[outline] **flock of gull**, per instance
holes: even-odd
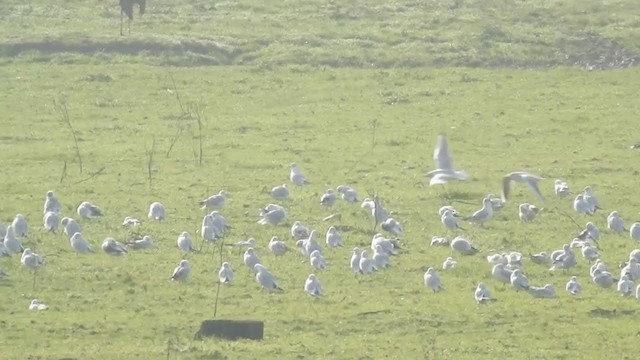
[[[640,285],[635,286],[633,281],[640,280],[640,249],[633,250],[620,266],[620,275],[617,279],[600,256],[599,245],[600,231],[594,222],[589,221],[572,241],[549,253],[544,251],[526,256],[518,252],[493,253],[486,256],[494,280],[537,298],[553,298],[557,296],[554,284],[533,286],[524,272],[524,263],[528,262],[549,267],[549,271],[566,270],[575,267],[580,256],[590,263],[589,278],[594,285],[601,288],[616,287],[618,292],[625,296],[634,296],[640,300]],[[392,258],[399,255],[403,227],[382,204],[377,195],[361,200],[355,188],[340,184],[335,189],[328,189],[319,199],[320,206],[331,207],[338,201],[357,203],[369,214],[377,227],[387,234],[377,233],[372,237],[370,249],[353,248],[351,259],[343,261],[354,273],[365,275],[380,271],[390,266]],[[463,216],[450,205],[442,206],[437,213],[447,234],[463,233],[466,226],[484,226],[508,201],[512,186],[522,183],[529,188],[537,201],[544,202],[544,198],[537,184],[544,178],[527,172],[511,172],[503,177],[501,197],[490,194],[483,198],[480,208],[469,216]],[[323,290],[320,279],[316,274],[326,269],[325,249],[345,246],[337,226],[329,226],[326,232],[323,247],[318,230],[306,227],[301,221],[294,221],[290,229],[290,235],[297,249],[307,260],[314,271],[307,276],[302,289],[312,297],[322,296]],[[83,254],[95,252],[90,243],[85,239],[79,222],[102,216],[103,212],[98,206],[86,201],[77,207],[78,220],[61,216],[62,206],[53,191],[47,191],[43,209],[43,226],[46,231],[55,232],[60,228],[68,239],[70,248],[76,253]],[[29,226],[23,214],[17,214],[11,224],[5,227],[0,222],[0,257],[8,257],[19,253],[22,266],[35,271],[46,264],[45,258],[22,245],[22,239],[29,235]],[[230,224],[220,212],[226,202],[227,193],[222,190],[200,202],[203,210],[212,211],[203,217],[200,235],[204,243],[220,242],[230,230]],[[433,156],[436,169],[427,173],[430,185],[442,185],[452,181],[464,181],[469,178],[467,172],[455,168],[445,135],[439,135]],[[269,291],[283,291],[274,275],[263,262],[257,250],[257,242],[253,237],[232,245],[245,249],[242,259],[244,265],[253,273],[260,287]],[[430,246],[445,246],[451,248],[451,255],[442,263],[442,272],[454,268],[459,264],[452,255],[473,256],[480,251],[462,234],[450,240],[442,236],[433,236]],[[152,248],[155,242],[147,235],[139,239],[123,243],[109,236],[101,243],[101,251],[112,256],[122,256],[133,250]],[[588,186],[574,197],[573,208],[577,214],[592,215],[602,210],[592,188]],[[287,224],[287,209],[272,202],[261,209],[257,223],[266,226]],[[612,211],[607,218],[608,232],[627,233],[632,240],[640,241],[640,223],[633,223],[628,230],[618,211]],[[446,288],[435,267],[428,267],[423,277],[425,287],[437,293]],[[266,248],[277,258],[295,250],[285,240],[273,235]],[[541,209],[529,202],[518,205],[519,219],[523,222],[534,222]],[[177,282],[189,280],[192,265],[183,258],[168,279]],[[185,231],[178,235],[176,245],[184,253],[198,251],[190,234]],[[478,304],[494,301],[487,283],[479,282],[473,294]],[[289,179],[295,186],[305,186],[309,181],[296,163],[291,163]],[[234,282],[234,269],[229,261],[224,261],[218,273],[219,283],[226,284]],[[161,203],[155,202],[149,205],[148,219],[160,221],[165,220],[165,208]],[[278,202],[289,198],[289,184],[282,184],[271,189],[270,196]],[[571,196],[570,185],[559,179],[554,182],[554,193],[559,199]],[[565,286],[566,292],[574,296],[580,294],[582,287],[577,276],[571,276]],[[49,307],[34,298],[28,309],[43,310]],[[137,226],[142,222],[132,217],[125,217],[123,226]],[[338,213],[322,219],[328,222],[341,219]],[[7,276],[0,268],[0,279]]]

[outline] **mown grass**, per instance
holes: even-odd
[[[5,69],[9,80],[3,84],[2,193],[2,221],[8,223],[16,212],[23,212],[30,221],[33,235],[24,241],[48,260],[33,291],[30,272],[20,267],[17,256],[0,261],[10,278],[2,281],[2,349],[9,358],[123,358],[180,358],[256,358],[332,357],[337,358],[423,357],[440,358],[515,357],[562,358],[583,350],[588,357],[631,354],[636,340],[633,317],[597,318],[589,314],[595,308],[636,310],[637,302],[591,285],[584,260],[571,273],[550,275],[544,268],[528,264],[525,270],[534,284],[554,283],[559,289],[558,300],[536,300],[491,281],[485,257],[492,250],[549,251],[570,240],[578,228],[555,209],[571,212],[571,200],[556,200],[551,194],[552,178],[563,177],[577,189],[592,184],[606,210],[617,209],[629,222],[637,217],[635,186],[637,153],[627,146],[637,140],[631,130],[638,112],[630,78],[637,77],[637,70],[591,73],[565,67],[548,71],[432,70],[323,70],[304,67],[272,70],[239,67],[170,69],[184,106],[196,101],[207,105],[202,167],[196,162],[197,132],[193,121],[183,119],[167,69],[147,66],[61,66],[21,65]],[[321,192],[340,183],[352,184],[364,194],[374,190],[405,225],[404,250],[387,271],[364,277],[352,276],[347,267],[351,247],[369,243],[372,223],[359,207],[338,202],[347,248],[327,252],[329,270],[319,275],[327,295],[318,301],[311,301],[300,289],[310,269],[295,252],[278,261],[266,252],[266,242],[273,234],[287,239],[288,227],[262,227],[256,224],[258,208],[271,201],[261,189],[287,181],[289,162],[298,161],[313,185],[293,189],[292,200],[286,203],[290,221],[298,219],[324,232],[329,225],[319,220],[331,212],[316,203]],[[484,229],[467,225],[467,234],[484,251],[476,257],[459,258],[460,268],[440,273],[447,291],[432,295],[421,282],[425,266],[441,264],[450,250],[427,246],[431,235],[444,233],[435,210],[447,202],[444,189],[427,187],[422,173],[432,167],[431,155],[436,133],[447,132],[458,164],[473,176],[469,182],[447,186],[453,195],[476,204],[487,192],[498,192],[501,174],[524,168],[551,179],[542,184],[548,200],[537,222],[525,225],[517,221],[516,205],[532,198],[526,189],[516,188],[514,200]],[[260,241],[258,252],[286,290],[283,294],[264,294],[242,265],[239,252],[225,248],[224,255],[236,268],[237,282],[221,290],[218,317],[264,319],[266,339],[260,342],[192,341],[201,320],[212,317],[219,259],[206,253],[189,256],[194,272],[188,284],[172,284],[167,278],[182,256],[174,242],[180,231],[197,232],[202,214],[195,201],[224,187],[231,196],[223,212],[235,227],[226,242],[234,242],[253,235]],[[63,236],[45,234],[39,229],[44,192],[54,188],[63,203],[64,213],[72,216],[79,201],[92,200],[106,210],[105,218],[81,223],[97,254],[75,256]],[[114,259],[98,251],[100,242],[109,235],[122,239],[133,234],[119,225],[126,214],[144,218],[149,203],[159,200],[168,206],[168,221],[161,223],[146,222],[136,233],[152,235],[158,248]],[[605,260],[614,268],[636,244],[626,238],[606,233],[601,243]],[[52,104],[64,95],[77,134],[86,172],[79,174],[70,133]],[[477,308],[471,296],[476,282],[488,282],[499,302]],[[561,291],[570,274],[577,275],[585,287],[584,294],[574,299]],[[147,182],[146,153],[156,138],[153,188]],[[52,305],[47,312],[33,313],[26,309],[31,298],[38,298]],[[178,126],[186,127],[169,156],[165,155]],[[471,213],[478,205],[455,204],[463,213]],[[587,333],[597,337],[598,343],[581,341]],[[104,173],[77,184],[104,166]],[[60,182],[64,160],[67,164],[67,176]],[[604,229],[603,215],[592,218]],[[372,120],[377,120],[374,146]]]
[[[17,256],[0,259],[0,266],[10,277],[0,281],[0,352],[4,358],[152,359],[271,358],[513,358],[564,359],[580,353],[583,358],[633,358],[637,340],[635,324],[637,302],[591,285],[585,260],[570,272],[551,274],[544,268],[527,263],[524,270],[534,285],[555,284],[559,294],[555,300],[534,299],[495,283],[484,257],[493,251],[516,250],[526,253],[559,248],[579,230],[562,212],[583,223],[588,219],[572,214],[570,199],[558,200],[551,195],[553,178],[567,179],[576,191],[591,184],[606,211],[618,210],[628,224],[638,219],[637,152],[628,146],[636,141],[638,68],[591,73],[572,66],[533,70],[519,69],[570,63],[589,64],[599,52],[581,40],[586,32],[620,43],[607,49],[634,55],[638,29],[632,1],[566,3],[551,1],[503,2],[460,1],[444,2],[219,2],[191,1],[177,5],[165,0],[150,2],[147,15],[134,21],[131,35],[119,38],[117,2],[3,2],[0,6],[0,31],[8,35],[0,43],[1,134],[0,221],[6,224],[20,211],[30,222],[32,234],[25,242],[49,261],[39,272],[35,291],[31,273],[20,266]],[[188,231],[196,238],[203,214],[196,201],[223,188],[230,194],[223,212],[234,227],[226,242],[231,243],[252,236],[259,240],[258,253],[286,291],[280,295],[262,292],[234,249],[225,248],[222,255],[236,269],[236,283],[221,289],[217,318],[265,320],[264,341],[192,340],[201,320],[213,318],[219,257],[208,251],[187,256],[194,269],[189,282],[178,285],[167,280],[182,256],[174,243],[180,231]],[[432,235],[445,234],[435,210],[455,198],[469,203],[453,203],[465,215],[475,210],[486,193],[499,193],[501,175],[514,170],[528,170],[544,176],[545,209],[535,223],[523,224],[517,220],[517,204],[533,199],[526,187],[514,187],[514,198],[484,229],[467,225],[467,234],[483,252],[475,257],[457,257],[459,269],[439,272],[447,291],[434,295],[423,286],[422,276],[427,266],[439,266],[451,251],[427,246]],[[288,227],[263,227],[256,224],[259,208],[272,201],[263,190],[288,181],[288,163],[297,162],[313,183],[294,190],[286,205],[290,223],[298,219],[324,233],[329,224],[320,220],[334,211],[344,215],[338,224],[348,246],[327,253],[328,270],[318,275],[327,294],[315,302],[301,288],[311,269],[295,251],[278,261],[265,248],[273,234],[289,240]],[[404,249],[388,270],[365,277],[350,274],[348,263],[352,246],[369,247],[372,224],[361,208],[340,202],[330,211],[317,204],[323,190],[344,183],[356,187],[363,196],[373,191],[405,226]],[[63,203],[63,214],[75,216],[75,206],[87,199],[106,209],[104,218],[80,222],[96,253],[85,256],[73,254],[64,236],[44,233],[40,228],[45,191],[54,189]],[[428,188],[423,174],[432,168],[432,152],[437,133],[447,133],[457,165],[470,173],[471,180],[441,188]],[[98,248],[107,235],[122,240],[147,233],[155,239],[157,248],[112,259]],[[591,217],[603,231],[602,256],[612,270],[638,244],[606,231],[603,214]],[[124,216],[144,217],[153,200],[167,205],[168,220],[131,230],[120,225]],[[78,137],[84,170],[80,174],[71,133],[53,103],[65,102]],[[471,295],[478,281],[487,281],[498,302],[478,308]],[[183,113],[198,106],[204,110],[203,165],[198,164],[199,133],[195,119]],[[561,290],[571,274],[579,277],[585,292],[575,299]],[[50,304],[48,312],[29,312],[26,308],[33,297]],[[153,183],[148,182],[147,158],[154,141]],[[617,310],[614,317],[593,316],[592,309]],[[447,67],[453,65],[494,68]]]

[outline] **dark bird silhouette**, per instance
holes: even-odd
[[[122,37],[123,33],[123,18],[125,14],[129,17],[128,28],[128,32],[130,33],[131,22],[133,19],[133,5],[138,3],[139,7],[139,14],[142,16],[144,13],[146,4],[146,0],[120,0],[121,14],[121,27],[120,32]]]

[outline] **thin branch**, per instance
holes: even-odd
[[[378,125],[378,121],[379,120],[376,119],[372,120],[372,138],[371,153],[373,153],[376,143],[376,134]]]
[[[148,152],[148,161],[147,166],[149,185],[151,189],[152,186],[152,177],[153,159],[155,150],[156,142],[155,137],[154,135],[152,142],[151,148]]]
[[[203,162],[203,144],[202,131],[204,116],[204,109],[198,104],[194,104],[195,110],[196,118],[198,126],[199,152],[199,165],[202,166]]]
[[[166,158],[169,158],[170,153],[172,150],[175,144],[182,133],[184,128],[184,126],[180,126],[177,131],[175,136],[172,139],[168,150],[166,154]]]
[[[72,184],[75,184],[73,185],[85,182],[97,176],[102,174],[105,169],[104,165],[102,168],[97,171],[93,173],[88,177]]]
[[[376,233],[376,229],[379,224],[378,219],[380,215],[381,209],[382,211],[379,197],[376,193],[373,198],[374,204],[374,226],[373,231],[374,235]]]
[[[67,163],[65,159],[64,163],[60,180],[60,183],[61,185],[66,178],[67,176]]]
[[[64,99],[57,101],[54,98],[54,105],[61,114],[62,120],[66,123],[70,130],[72,134],[73,138],[80,170],[81,175],[83,172],[83,166],[76,133],[71,123],[66,103]]]
[[[218,282],[217,288],[216,292],[214,308],[214,312],[213,317],[215,318],[217,314],[218,301],[221,284],[220,280]],[[220,257],[220,267],[222,267],[223,257],[222,252],[224,244],[224,240],[223,238],[220,242],[220,247],[219,251]]]
[[[182,112],[182,116],[184,116],[188,113],[185,109],[183,105],[177,88],[173,75],[169,72],[168,73],[170,78],[173,86],[173,90],[175,94],[179,105]]]

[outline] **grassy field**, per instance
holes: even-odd
[[[601,247],[604,260],[617,277],[617,266],[638,243],[607,231],[604,213],[588,219],[572,212],[572,200],[553,197],[553,179],[567,180],[575,192],[591,184],[606,213],[617,209],[628,224],[638,220],[638,151],[628,148],[638,140],[637,67],[594,72],[583,68],[625,68],[637,53],[638,20],[635,3],[628,1],[566,3],[553,1],[349,2],[192,2],[176,5],[169,1],[151,2],[143,18],[134,20],[131,35],[119,38],[117,2],[45,1],[7,1],[0,4],[0,30],[9,36],[0,42],[1,141],[0,220],[8,225],[16,213],[26,214],[32,233],[22,241],[46,259],[33,290],[32,273],[20,265],[19,257],[0,258],[0,267],[10,276],[0,281],[0,352],[5,359],[185,359],[326,358],[349,359],[408,358],[460,359],[497,358],[564,359],[580,353],[583,358],[636,358],[638,301],[592,285],[585,259],[569,272],[553,272],[529,262],[524,269],[533,285],[552,283],[559,289],[556,300],[535,299],[492,281],[486,255],[513,249],[526,253],[558,249],[579,231],[564,214],[570,214],[580,224],[592,219],[603,232]],[[237,249],[225,247],[223,256],[237,272],[234,284],[221,288],[216,318],[265,320],[264,341],[192,340],[202,320],[213,318],[219,257],[208,251],[187,256],[193,267],[192,277],[184,284],[168,280],[183,256],[174,243],[179,233],[187,230],[196,239],[203,214],[196,202],[222,189],[230,195],[222,212],[234,227],[224,242],[231,243],[253,236],[260,241],[256,251],[286,291],[274,295],[260,290]],[[518,222],[517,204],[534,200],[527,188],[516,186],[512,200],[483,228],[463,224],[481,253],[472,257],[457,257],[459,268],[440,272],[446,291],[434,295],[424,286],[422,276],[428,265],[439,268],[451,250],[428,246],[431,235],[445,235],[436,210],[449,202],[466,215],[478,209],[485,193],[499,193],[501,176],[514,170],[528,170],[547,178],[540,184],[547,200],[540,216],[530,225]],[[273,201],[263,189],[288,182],[288,163],[298,162],[312,184],[292,189],[291,200],[282,203],[288,210],[288,225],[298,219],[324,234],[330,224],[321,219],[335,211],[343,215],[337,225],[348,245],[338,250],[325,249],[329,270],[318,274],[326,295],[312,300],[301,289],[311,269],[297,250],[278,260],[265,247],[270,236],[278,235],[293,247],[288,226],[258,226],[258,209]],[[359,206],[340,202],[328,210],[317,204],[321,193],[342,183],[354,186],[363,196],[374,191],[404,225],[403,250],[386,271],[358,277],[347,268],[353,246],[369,247],[373,228],[369,217]],[[64,235],[41,231],[42,204],[47,190],[54,190],[63,204],[63,215],[73,216],[80,201],[89,200],[105,209],[105,217],[80,223],[96,254],[75,255]],[[447,133],[456,163],[470,174],[470,181],[430,188],[423,174],[433,168],[432,151],[438,133]],[[156,240],[156,249],[110,258],[98,248],[107,235],[122,241],[146,234]],[[120,226],[125,215],[146,220],[148,205],[157,200],[167,205],[168,220],[131,229]],[[478,308],[472,297],[477,282],[486,281],[498,301]],[[66,104],[82,158],[81,172],[70,130],[55,104]],[[575,298],[562,291],[570,275],[577,275],[585,291]],[[26,308],[33,297],[51,305],[47,311],[31,312]],[[200,136],[195,113],[201,114],[203,128]],[[153,156],[150,183],[148,164],[150,152]],[[606,317],[598,309],[617,310]]]

